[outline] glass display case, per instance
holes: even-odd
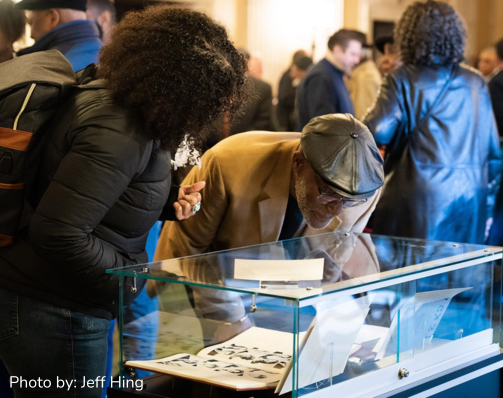
[[[120,287],[120,311],[119,324],[121,377],[138,383],[153,375],[165,375],[173,392],[182,385],[185,398],[191,388],[210,388],[208,396],[355,397],[373,397],[419,383],[443,372],[472,364],[500,353],[501,315],[501,263],[503,248],[358,234],[330,233],[106,271],[117,279]],[[231,391],[232,395],[217,392]]]

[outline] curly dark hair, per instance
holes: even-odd
[[[116,26],[111,35],[111,42],[101,49],[98,77],[106,79],[113,98],[119,103],[139,114],[145,124],[146,132],[150,137],[161,140],[161,147],[175,152],[186,136],[193,148],[200,149],[206,137],[223,118],[219,117],[224,113],[231,119],[244,102],[247,84],[247,62],[230,41],[225,29],[206,15],[186,8],[162,5],[150,7],[140,12],[130,12]]]
[[[13,1],[9,0],[0,0],[0,29],[3,33],[8,42],[11,44],[20,39],[24,36],[26,23],[26,19],[24,11],[16,8]]]
[[[415,2],[407,8],[394,30],[395,42],[400,52],[402,61],[406,64],[433,66],[446,66],[459,63],[464,59],[465,30],[461,21],[452,7],[443,2],[429,0],[425,2]]]

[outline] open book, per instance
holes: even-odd
[[[208,347],[200,351],[196,355],[186,354],[177,354],[161,359],[145,361],[126,361],[126,366],[175,376],[196,381],[238,390],[250,390],[274,388],[283,376],[285,368],[291,359],[293,344],[293,334],[255,327],[253,327],[226,342]]]
[[[156,360],[126,362],[126,366],[170,375],[237,390],[248,390],[265,389],[277,387],[276,391],[282,394],[292,390],[292,368],[293,334],[256,327],[253,327],[224,343],[211,346],[201,350],[195,355],[183,353]],[[314,320],[307,332],[299,333],[300,361],[303,365],[299,385],[304,386],[343,372],[349,356],[362,348],[357,338],[369,308],[371,297],[365,296],[357,299],[336,300],[317,305],[318,316]],[[376,333],[370,333],[375,340]],[[329,346],[331,355],[327,355]]]
[[[432,339],[436,329],[452,298],[467,288],[432,291],[418,293],[402,302],[389,328],[364,324],[374,293],[357,298],[331,300],[316,305],[317,314],[307,331],[299,334],[299,346],[297,384],[300,388],[325,380],[330,380],[344,371],[348,361],[358,364],[369,361],[373,362],[396,354],[396,350],[415,349]],[[204,348],[195,355],[182,353],[155,360],[125,362],[126,366],[161,373],[236,390],[251,390],[276,388],[276,393],[284,394],[292,390],[292,370],[293,334],[256,327],[252,327],[239,335],[223,343]],[[414,333],[402,334],[400,346],[397,339],[398,312],[401,318],[400,324],[414,321]]]

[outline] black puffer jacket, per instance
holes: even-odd
[[[141,125],[131,112],[115,104],[110,97],[104,81],[94,80],[84,74],[94,75],[88,68],[81,78],[81,84],[58,113],[53,124],[40,171],[39,188],[39,203],[30,225],[11,247],[0,249],[0,286],[19,293],[66,308],[109,319],[116,317],[118,305],[118,279],[105,273],[106,269],[147,262],[145,247],[149,230],[160,217],[164,208],[170,209],[177,193],[174,188],[170,199],[170,154],[159,149],[158,143],[149,139],[142,131]]]
[[[386,178],[380,200],[373,215],[373,228],[375,233],[437,240],[482,243],[487,215],[487,195],[494,195],[498,188],[500,169],[498,137],[487,86],[478,73],[463,65],[454,68],[453,77],[447,89],[428,119],[419,129],[414,129],[438,97],[450,74],[450,69],[445,67],[434,68],[406,65],[386,76],[377,101],[364,119],[378,145],[386,144],[385,170]]]

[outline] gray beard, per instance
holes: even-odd
[[[332,219],[328,220],[324,226],[318,227],[314,227],[312,224],[312,216],[313,210],[308,206],[307,199],[307,185],[305,179],[297,179],[295,185],[295,191],[298,204],[300,210],[303,215],[305,221],[308,226],[313,229],[317,230],[321,230],[326,228],[330,223]]]

